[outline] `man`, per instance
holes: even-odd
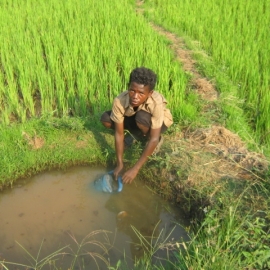
[[[167,102],[163,96],[154,90],[157,77],[153,71],[144,67],[136,68],[131,72],[127,91],[125,91],[115,98],[113,102],[112,110],[103,113],[101,117],[102,124],[107,128],[111,128],[115,130],[115,145],[117,161],[117,165],[113,172],[116,179],[123,169],[124,168],[123,159],[123,154],[125,146],[125,142],[128,143],[127,138],[124,137],[124,130],[129,130],[130,133],[136,135],[140,135],[148,140],[140,157],[134,165],[134,166],[125,172],[122,177],[124,183],[131,183],[138,173],[143,164],[147,161],[149,156],[153,154],[154,150],[160,147],[162,140],[161,134],[173,123],[171,112],[166,107]]]

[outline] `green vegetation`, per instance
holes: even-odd
[[[47,1],[27,1],[26,5],[20,1],[8,1],[2,1],[0,29],[1,67],[0,87],[1,91],[1,114],[2,124],[9,124],[14,119],[24,122],[30,117],[53,112],[57,116],[69,115],[84,116],[91,114],[97,114],[107,108],[119,91],[125,90],[129,73],[134,67],[144,65],[156,71],[159,75],[158,89],[165,94],[169,89],[169,80],[173,81],[168,98],[171,105],[175,110],[175,116],[179,118],[187,113],[188,109],[183,101],[185,97],[186,79],[185,75],[167,47],[166,41],[161,39],[145,22],[137,17],[134,11],[134,7],[125,1],[113,1],[105,5],[99,1],[78,1],[75,6],[72,0],[66,1],[53,0]],[[188,104],[192,111],[196,111],[195,105]],[[180,108],[179,103],[183,104]]]
[[[145,0],[145,14],[149,19],[171,31],[181,36],[187,36],[198,41],[199,46],[209,55],[212,57],[217,70],[228,76],[237,88],[233,89],[227,85],[218,85],[220,92],[232,92],[235,96],[244,101],[243,106],[250,125],[252,126],[255,131],[258,142],[270,144],[270,110],[269,112],[270,96],[269,92],[270,84],[270,60],[268,56],[270,53],[270,37],[269,33],[270,15],[270,4],[269,0],[264,0],[257,2],[251,0],[245,1],[239,1],[229,0],[221,2],[217,0],[211,0],[205,1],[201,0],[185,1],[171,0],[167,1],[157,0]],[[206,74],[210,76],[214,74]]]
[[[99,145],[102,144],[106,149],[107,143],[101,134],[100,126],[97,126],[90,131],[85,128],[85,120],[83,121],[79,118],[62,117],[61,119],[50,116],[45,116],[38,119],[32,119],[21,125],[13,124],[6,127],[1,127],[0,138],[1,159],[0,164],[1,168],[0,187],[11,185],[16,179],[29,176],[46,169],[59,168],[67,166],[71,166],[77,164],[106,164],[107,157]],[[91,123],[95,123],[94,119]]]
[[[165,95],[176,122],[167,138],[175,136],[174,144],[166,143],[173,153],[150,159],[148,170],[143,169],[139,176],[150,182],[162,195],[178,200],[182,196],[181,206],[191,213],[200,213],[198,220],[191,215],[192,221],[197,224],[190,228],[191,241],[187,243],[176,242],[173,251],[177,261],[167,260],[172,269],[269,269],[270,250],[269,227],[269,171],[262,174],[254,168],[249,169],[257,181],[238,181],[229,177],[208,181],[197,180],[199,185],[191,185],[188,173],[191,162],[197,162],[185,140],[180,140],[180,131],[207,127],[214,123],[223,125],[240,136],[251,149],[270,156],[269,82],[270,50],[269,44],[270,0],[254,1],[209,1],[144,0],[142,7],[145,13],[135,12],[135,1],[115,0],[108,1],[36,0],[21,1],[17,0],[1,0],[0,8],[0,188],[11,186],[18,178],[27,177],[43,170],[80,164],[96,164],[111,165],[115,160],[112,133],[104,129],[99,122],[99,114],[109,107],[114,97],[125,88],[130,71],[137,66],[146,66],[158,73],[158,84],[156,89]],[[186,45],[194,51],[199,71],[214,82],[220,94],[219,99],[211,103],[200,99],[190,86],[191,74],[184,71],[169,47],[170,42],[158,34],[148,23],[148,19],[180,36],[184,36]],[[142,245],[147,246],[149,251],[143,260],[135,263],[134,269],[155,269],[165,269],[163,265],[151,264],[151,257],[164,243],[157,243],[153,246],[142,237]],[[41,261],[34,257],[34,269],[41,269],[51,258]],[[128,151],[126,155],[127,167],[139,153]],[[123,261],[115,265],[110,269],[125,269]],[[163,171],[169,171],[176,180],[172,181]],[[187,160],[174,159],[177,152]],[[206,159],[214,153],[199,153]],[[163,178],[167,180],[165,188],[161,189]],[[0,263],[0,268],[8,269],[8,265]],[[52,254],[53,258],[63,251]],[[174,184],[178,187],[176,196]],[[202,48],[207,55],[201,54]],[[205,113],[207,104],[210,109]]]

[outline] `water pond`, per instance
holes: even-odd
[[[130,267],[136,258],[140,258],[145,249],[155,250],[159,243],[189,239],[183,227],[188,223],[182,217],[181,212],[174,206],[153,193],[147,186],[138,180],[131,184],[125,185],[122,192],[115,194],[99,192],[94,189],[93,182],[98,175],[106,172],[104,168],[95,168],[81,166],[62,171],[57,170],[38,174],[30,179],[18,181],[12,189],[0,193],[0,260],[16,263],[33,267],[37,264],[47,263],[46,256],[57,255],[52,258],[58,260],[41,269],[53,269],[53,264],[62,269],[99,269],[107,269],[108,264],[115,265],[119,259],[124,259]],[[27,269],[23,266],[7,264],[8,269]],[[154,254],[164,258],[167,253],[167,249],[163,249]]]

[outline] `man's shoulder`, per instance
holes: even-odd
[[[167,102],[163,95],[159,92],[155,90],[154,90],[151,96],[151,98],[154,102],[154,103],[158,104],[167,103]]]
[[[122,98],[126,98],[128,95],[128,91],[126,90],[122,92],[115,98],[121,99]]]
[[[129,97],[127,89],[126,91],[124,91],[114,98],[114,105],[119,106],[121,106],[126,107],[129,102]]]

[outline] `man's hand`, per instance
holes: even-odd
[[[138,169],[137,171],[134,167],[125,172],[123,176],[122,177],[123,183],[131,183],[134,179],[138,173]]]
[[[113,174],[114,176],[114,178],[116,181],[123,168],[124,167],[122,163],[121,165],[119,165],[114,169]]]
[[[143,165],[148,159],[148,158],[153,152],[159,141],[159,139],[161,132],[161,128],[157,128],[159,129],[151,129],[150,132],[150,137],[148,142],[140,158],[139,159],[132,168],[125,172],[123,176],[122,177],[123,183],[131,183],[134,179],[138,173],[140,169]]]

